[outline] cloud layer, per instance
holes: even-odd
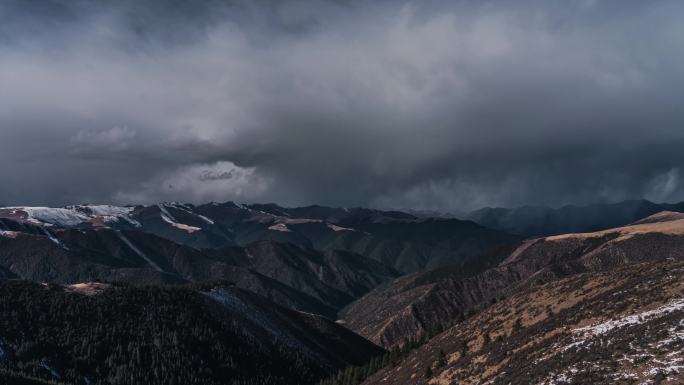
[[[64,204],[85,202],[224,201],[274,201],[289,205],[318,203],[342,206],[406,207],[461,210],[491,205],[590,203],[644,197],[661,201],[684,200],[684,4],[678,1],[522,1],[384,1],[192,2],[15,1],[0,3],[0,204]]]

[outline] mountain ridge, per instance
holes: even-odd
[[[0,218],[38,226],[49,229],[54,227],[80,229],[111,228],[123,231],[147,232],[183,245],[199,249],[244,246],[259,240],[285,242],[320,251],[340,250],[362,255],[380,262],[404,273],[455,263],[498,244],[513,241],[517,237],[481,226],[473,222],[450,218],[421,218],[403,212],[356,208],[349,209],[312,206],[288,209],[273,204],[245,205],[228,202],[197,205],[169,203],[120,207],[97,205],[66,206],[62,208],[30,207],[0,208]]]
[[[661,211],[684,211],[684,202],[674,203],[655,203],[645,199],[640,199],[608,204],[595,204],[583,206],[567,205],[556,209],[544,206],[524,206],[512,208],[485,207],[466,214],[460,218],[472,220],[484,226],[523,236],[538,236],[595,231],[608,228],[623,226]]]
[[[645,223],[592,233],[554,236],[523,241],[516,246],[495,250],[489,259],[493,266],[481,270],[475,269],[470,273],[464,274],[462,268],[446,269],[417,273],[403,277],[376,288],[343,309],[340,315],[348,327],[378,344],[390,348],[400,345],[407,338],[417,340],[447,326],[456,319],[466,317],[468,313],[527,287],[584,272],[605,270],[628,264],[671,258],[684,259],[684,219],[658,217],[662,220],[655,224]]]

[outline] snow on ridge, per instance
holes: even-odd
[[[75,226],[89,220],[89,217],[72,209],[66,208],[34,207],[10,207],[7,209],[11,209],[25,212],[27,215],[27,221],[35,223],[45,223],[53,225],[68,226]]]
[[[140,223],[134,220],[129,216],[135,208],[131,207],[125,207],[105,205],[73,205],[59,208],[43,207],[6,207],[1,209],[10,210],[10,214],[14,215],[18,214],[22,216],[21,220],[31,223],[46,226],[53,226],[73,227],[96,219],[100,219],[104,222],[116,222],[123,219],[137,227],[141,227]]]
[[[136,227],[143,227],[140,223],[130,217],[131,213],[135,210],[135,207],[127,206],[97,205],[80,205],[78,206],[67,206],[67,208],[71,208],[80,212],[86,213],[91,219],[96,218],[101,218],[104,223],[118,222],[121,218]]]
[[[91,211],[92,215],[99,216],[121,216],[128,215],[134,211],[134,207],[115,206],[109,205],[82,205],[80,206],[67,206],[68,208],[72,207],[76,209],[82,208]]]

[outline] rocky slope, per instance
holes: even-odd
[[[323,317],[285,309],[249,292],[237,288],[204,286],[200,289],[169,287],[130,287],[93,283],[77,284],[64,287],[17,281],[4,281],[0,286],[0,365],[7,377],[20,375],[72,384],[281,384],[311,384],[321,377],[349,364],[361,364],[383,350]]]
[[[484,305],[528,287],[583,272],[608,270],[634,263],[671,258],[684,259],[684,217],[678,213],[660,213],[633,225],[593,233],[571,234],[527,240],[512,248],[500,248],[484,258],[495,266],[482,270],[458,267],[408,275],[375,289],[343,309],[340,316],[348,327],[373,341],[386,347],[398,346],[407,338],[417,339],[439,329],[446,327],[455,320],[466,316]]]
[[[661,260],[628,265],[600,272],[587,272],[527,288],[487,308],[465,321],[452,326],[412,352],[395,366],[389,366],[364,381],[366,385],[390,384],[394,385],[501,384],[682,384],[684,376],[684,261]]]

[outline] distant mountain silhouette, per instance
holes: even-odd
[[[517,208],[483,208],[467,214],[463,217],[487,227],[513,234],[524,236],[536,236],[583,232],[590,232],[625,225],[661,211],[684,211],[684,202],[672,204],[659,204],[644,200],[631,200],[613,204],[597,204],[585,206],[578,206],[570,205],[556,209],[540,206],[525,206]]]

